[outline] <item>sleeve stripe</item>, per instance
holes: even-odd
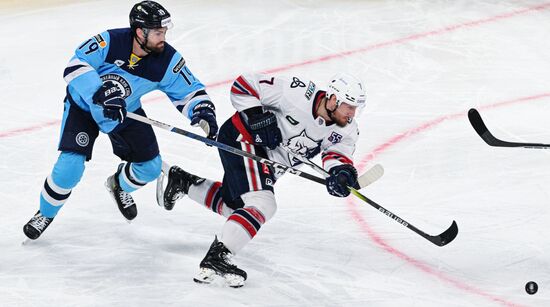
[[[199,90],[193,93],[195,94],[192,95],[192,99],[193,98],[203,95],[207,95],[206,91],[204,90]]]
[[[67,67],[65,68],[63,77],[65,78],[68,75],[81,68],[86,67],[83,65],[74,65],[76,66]]]
[[[187,104],[192,100],[199,97],[203,97],[208,98],[204,100],[210,100],[207,93],[203,90],[202,89],[189,93],[185,98],[181,100],[177,100],[172,102],[175,106],[183,106]]]
[[[260,98],[258,94],[251,85],[247,83],[245,79],[241,76],[239,76],[233,85],[246,92],[248,92],[248,94],[257,98],[257,99],[261,99]]]
[[[345,164],[349,164],[353,165],[353,161],[347,157],[341,154],[334,152],[327,152],[322,154],[322,159],[323,163],[330,160],[336,160],[340,162]]]
[[[91,71],[95,70],[89,64],[83,61],[81,61],[77,59],[72,59],[68,64],[65,70],[64,71],[64,80],[68,83],[69,83],[76,78],[90,71]]]
[[[240,89],[234,84],[232,88],[231,87],[231,92],[235,94],[244,95],[249,95],[249,94],[245,92]]]

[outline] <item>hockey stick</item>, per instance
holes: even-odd
[[[488,129],[484,122],[479,113],[476,109],[473,108],[468,111],[468,117],[471,124],[480,137],[485,141],[488,145],[498,147],[519,147],[537,149],[550,149],[550,144],[533,143],[511,142],[501,140],[495,137]]]
[[[135,120],[185,136],[202,142],[228,152],[251,159],[264,164],[290,173],[301,177],[324,185],[326,180],[299,170],[274,161],[255,155],[216,141],[164,123],[134,113],[128,112],[127,117]]]
[[[373,183],[382,177],[384,173],[384,169],[381,164],[376,164],[358,177],[358,181],[360,189],[361,189]],[[290,154],[305,164],[312,168],[324,177],[328,177],[328,173],[320,166],[308,159],[306,159],[294,152],[289,148],[287,146],[281,145],[282,148]]]
[[[400,224],[408,228],[434,244],[439,246],[443,246],[449,243],[455,239],[458,233],[458,228],[457,224],[454,220],[449,228],[440,234],[436,236],[429,235],[401,218],[365,196],[355,189],[348,186],[350,192],[357,197],[375,208],[379,211],[391,218]],[[286,147],[282,147],[292,155],[313,168],[327,178],[329,174],[324,169],[313,162],[296,154]]]

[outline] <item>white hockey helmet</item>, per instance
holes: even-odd
[[[335,95],[337,100],[337,107],[343,102],[352,106],[355,106],[361,109],[365,106],[366,97],[365,90],[361,81],[357,78],[349,74],[344,73],[340,73],[333,76],[330,80],[326,92],[326,96],[328,100],[333,95]]]

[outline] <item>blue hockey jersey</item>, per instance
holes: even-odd
[[[164,52],[157,54],[150,54],[136,61],[132,53],[133,34],[130,28],[108,30],[89,39],[79,46],[64,71],[64,78],[68,85],[67,90],[68,98],[84,110],[90,112],[102,132],[108,133],[114,129],[119,122],[104,118],[102,107],[94,104],[92,98],[103,82],[112,81],[121,89],[129,112],[134,111],[141,107],[140,98],[145,94],[154,90],[159,90],[165,93],[179,111],[189,118],[195,105],[201,102],[210,100],[205,90],[205,86],[193,75],[186,65],[184,58],[171,46],[165,42]]]

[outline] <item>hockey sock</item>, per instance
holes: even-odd
[[[118,177],[119,183],[121,188],[125,191],[129,193],[134,191],[144,186],[149,182],[154,180],[160,175],[162,162],[160,156],[158,156],[153,159],[145,162],[137,162],[125,163],[123,168]]]
[[[84,162],[85,164],[86,157],[80,154],[69,152],[62,152],[58,158],[51,173],[45,180],[40,196],[40,211],[43,216],[51,218],[55,217],[60,209],[68,199],[72,190],[79,182],[83,174],[85,167]]]
[[[270,191],[263,190],[261,191],[255,191],[246,193],[241,196],[245,206],[234,211],[229,217],[223,227],[220,239],[230,251],[234,254],[238,253],[257,233],[263,224],[273,217],[276,211],[276,204],[274,194]]]
[[[215,182],[206,178],[203,182],[197,185],[192,184],[189,188],[189,197],[196,202],[203,205],[208,209],[225,217],[229,217],[234,210],[230,208],[223,202],[220,190],[221,186],[221,182]]]

